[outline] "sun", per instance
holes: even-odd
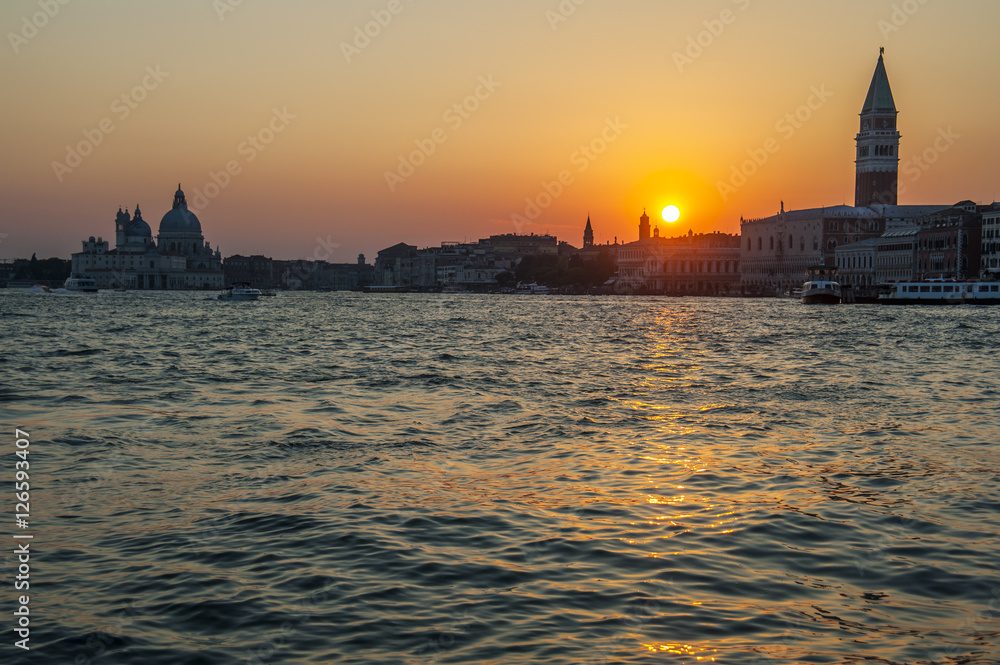
[[[678,207],[674,205],[669,205],[663,209],[662,214],[664,220],[668,223],[673,223],[679,220],[681,215],[680,211]]]

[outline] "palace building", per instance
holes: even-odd
[[[82,251],[72,255],[72,271],[74,275],[90,277],[96,280],[100,289],[116,288],[158,290],[205,289],[223,288],[224,284],[221,252],[204,240],[200,221],[188,208],[184,192],[178,187],[171,209],[161,219],[157,240],[153,239],[151,227],[143,218],[138,205],[132,215],[120,208],[115,219],[116,242],[114,250],[109,248],[109,242],[92,236],[84,242]]]
[[[644,211],[639,224],[639,240],[618,247],[618,274],[614,288],[618,293],[635,294],[699,295],[706,296],[737,295],[740,285],[740,236],[721,233],[695,234],[691,230],[685,237],[661,238],[658,226],[651,231],[650,217]]]
[[[898,115],[884,60],[881,52],[860,115],[860,129],[856,137],[856,175],[854,204],[785,212],[783,203],[779,214],[759,219],[741,219],[741,259],[742,281],[745,290],[752,293],[769,294],[800,286],[806,278],[810,267],[837,265],[838,247],[842,267],[849,267],[857,276],[844,284],[867,285],[874,281],[879,259],[874,254],[880,245],[872,240],[918,226],[921,220],[953,207],[949,205],[899,205],[897,201],[901,135],[897,126]],[[896,274],[904,274],[908,268],[900,266]]]

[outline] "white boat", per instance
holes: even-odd
[[[62,288],[68,292],[81,293],[95,293],[99,291],[96,279],[71,275],[65,282]]]
[[[535,283],[523,284],[517,284],[516,294],[527,295],[550,294],[550,287]]]
[[[959,305],[963,304],[984,305],[1000,305],[1000,282],[957,282],[953,280],[937,279],[883,284],[878,300],[879,304],[898,305]]]
[[[261,290],[254,288],[250,288],[249,285],[234,285],[223,290],[218,297],[220,300],[239,301],[247,301],[256,300],[263,295]]]
[[[813,280],[804,283],[801,296],[802,303],[807,304],[840,304],[842,301],[842,295],[841,286],[837,281],[821,280]]]

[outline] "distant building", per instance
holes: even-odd
[[[175,195],[172,209],[165,214],[160,223],[158,237],[154,243],[150,226],[143,218],[137,205],[132,217],[120,208],[115,220],[116,246],[111,250],[108,241],[91,236],[83,245],[82,251],[72,255],[72,274],[95,278],[99,288],[153,289],[162,290],[222,288],[224,280],[221,252],[217,249],[213,250],[203,236],[200,221],[188,208],[184,193],[179,187]]]
[[[877,284],[877,262],[878,248],[884,239],[876,237],[840,246],[835,251],[835,264],[838,268],[837,279],[844,287],[852,287],[857,288],[872,287]]]
[[[529,235],[507,234],[491,236],[487,241],[480,241],[480,243],[487,242],[495,255],[503,257],[515,257],[519,259],[529,255],[558,255],[558,241],[556,237],[548,235]]]
[[[916,275],[921,279],[933,278],[978,279],[981,271],[982,217],[976,203],[965,201],[951,208],[928,216],[920,220],[920,229],[917,235]]]
[[[358,258],[356,263],[333,264],[324,262],[319,262],[318,288],[326,290],[341,291],[356,291],[375,284],[375,267],[366,263],[365,257],[362,253]]]
[[[273,259],[260,255],[253,255],[248,257],[237,255],[225,258],[223,266],[226,285],[248,283],[252,288],[265,289],[273,289],[279,285],[275,276]]]
[[[375,284],[379,286],[425,289],[455,288],[480,291],[495,289],[498,285],[496,278],[502,272],[512,271],[523,257],[543,255],[559,256],[559,241],[553,236],[507,234],[494,236],[471,243],[444,242],[438,247],[420,248],[402,243],[379,252],[375,267]]]
[[[981,257],[981,272],[983,277],[994,279],[1000,279],[1000,204],[995,203],[985,208],[982,214]]]
[[[887,231],[880,237],[876,251],[876,269],[875,284],[881,284],[893,282],[911,281],[915,279],[917,237],[919,230],[918,226],[911,226]]]
[[[740,286],[740,236],[720,233],[695,234],[691,231],[685,236],[674,238],[661,238],[658,227],[649,235],[650,220],[645,211],[640,219],[638,241],[618,247],[618,274],[614,289],[620,293],[657,293],[676,295],[736,295]]]
[[[408,287],[415,286],[418,281],[414,272],[414,263],[417,256],[418,247],[400,243],[379,252],[375,263],[375,286],[403,286]]]
[[[583,246],[584,250],[590,248],[594,246],[594,233],[589,215],[588,217],[584,233]]]

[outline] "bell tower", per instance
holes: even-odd
[[[639,234],[639,240],[649,240],[651,231],[650,219],[645,210],[641,218],[640,217]]]
[[[588,215],[587,223],[585,228],[583,246],[585,248],[590,248],[594,246],[594,233],[592,227],[591,221]]]
[[[864,207],[873,204],[897,205],[900,133],[897,129],[897,119],[898,115],[885,68],[883,47],[880,54],[873,78],[860,117],[861,127],[856,139],[857,145],[856,170],[856,207]]]

